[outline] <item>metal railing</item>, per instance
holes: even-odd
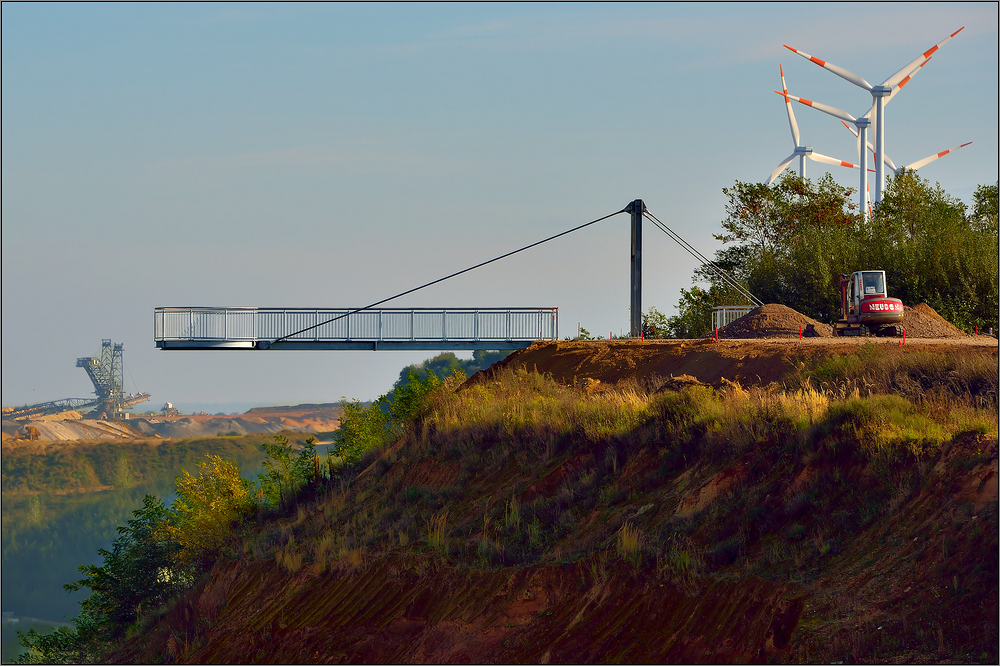
[[[234,307],[161,307],[154,310],[154,337],[157,347],[165,349],[390,349],[429,349],[522,348],[536,340],[558,340],[558,308],[425,308],[372,310]]]
[[[753,308],[753,306],[715,306],[712,312],[712,330],[720,329],[742,317],[749,313]]]

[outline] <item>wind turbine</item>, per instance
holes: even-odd
[[[867,151],[861,150],[861,143],[867,143],[867,132],[870,122],[867,117],[857,118],[851,114],[838,108],[789,94],[784,86],[784,80],[782,76],[783,92],[773,91],[784,97],[786,106],[791,115],[791,100],[794,100],[838,118],[843,122],[848,121],[854,124],[858,128],[859,155],[861,176],[859,190],[859,207],[863,215],[870,208],[867,204],[868,182]],[[854,166],[849,163],[843,162],[845,166]]]
[[[786,109],[793,141],[795,148],[792,154],[785,158],[771,174],[766,185],[770,185],[785,168],[797,157],[799,158],[799,175],[804,178],[806,174],[806,158],[823,163],[842,166],[850,168],[859,168],[858,165],[817,153],[809,146],[802,145],[799,131],[792,107],[787,94],[787,90],[783,74],[783,68],[779,64],[779,71],[781,75],[782,86],[785,96]]]
[[[870,190],[868,179],[868,172],[875,170],[867,168],[867,152],[861,146],[871,146],[867,139],[867,132],[870,125],[870,119],[874,106],[862,118],[855,118],[852,114],[832,106],[790,95],[783,84],[783,92],[773,91],[784,96],[787,105],[792,99],[838,118],[857,137],[857,152],[861,168],[861,179],[859,187],[859,210],[864,214],[871,214]],[[885,103],[891,100],[931,58],[927,57],[905,76],[885,99]],[[851,122],[857,129],[852,129],[845,121]],[[890,168],[896,169],[889,161]],[[876,162],[878,158],[877,152],[875,156]]]
[[[876,162],[877,176],[875,192],[876,202],[880,202],[884,178],[884,162],[881,158],[885,151],[884,140],[884,105],[900,86],[942,46],[965,28],[959,29],[909,63],[881,84],[874,86],[858,75],[838,66],[786,45],[788,49],[843,78],[849,82],[870,92],[873,98],[872,107],[864,117],[870,121],[873,110],[876,115],[875,131],[876,135]]]

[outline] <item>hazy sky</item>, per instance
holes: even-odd
[[[372,398],[390,388],[401,367],[433,355],[425,352],[165,352],[154,349],[152,308],[165,305],[361,306],[622,208],[635,197],[706,255],[716,251],[726,185],[764,180],[793,147],[779,89],[778,65],[783,63],[790,92],[863,115],[871,95],[781,47],[786,43],[879,82],[958,28],[966,26],[887,107],[886,152],[900,165],[971,140],[973,145],[924,167],[919,173],[968,203],[977,185],[998,180],[998,16],[997,3],[402,5],[2,4],[2,401],[4,406],[90,395],[92,386],[75,359],[98,353],[102,337],[125,343],[126,389],[153,393],[152,401],[290,403]],[[575,335],[578,322],[595,334],[627,331],[629,314],[629,221],[626,214],[396,302],[392,306],[559,306],[562,337]],[[673,315],[680,289],[688,287],[695,261],[648,224],[644,252],[644,304]],[[856,162],[855,139],[834,119],[796,104],[803,139],[819,152]],[[856,185],[858,172],[836,169],[838,183]],[[810,178],[825,170],[810,162]]]

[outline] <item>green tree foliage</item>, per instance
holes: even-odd
[[[668,319],[666,315],[654,307],[650,307],[642,317],[642,333],[644,338],[649,339],[662,338],[668,336]]]
[[[21,635],[21,644],[28,649],[18,663],[85,663],[99,661],[109,641],[120,638],[129,627],[138,622],[143,613],[162,607],[172,596],[186,588],[192,581],[191,570],[176,560],[181,545],[169,538],[164,538],[162,526],[172,520],[172,515],[161,500],[148,494],[126,525],[117,528],[118,536],[109,550],[99,549],[104,562],[100,565],[83,565],[78,568],[85,577],[64,586],[69,592],[89,588],[90,594],[81,604],[81,612],[74,620],[74,628],[59,628],[55,632],[43,635],[34,630]]]
[[[344,399],[341,403],[343,411],[339,428],[333,435],[333,452],[347,464],[355,464],[366,451],[385,445],[401,435],[405,428],[421,416],[429,396],[444,384],[432,370],[426,368],[423,377],[410,365],[406,381],[400,380],[391,391],[369,404]],[[460,368],[448,365],[450,375],[464,381],[465,374]]]
[[[381,446],[386,442],[389,418],[388,414],[382,409],[383,405],[381,399],[367,405],[357,400],[349,401],[345,399],[341,401],[342,414],[339,427],[334,433],[331,451],[346,464],[351,465],[359,461],[365,451]]]
[[[273,506],[286,507],[289,501],[305,486],[315,480],[318,473],[315,439],[311,437],[307,439],[303,448],[296,451],[290,443],[287,437],[275,434],[273,443],[264,442],[262,445],[268,457],[263,463],[264,471],[258,475],[261,493],[266,501]]]
[[[118,538],[113,542],[111,550],[98,550],[103,559],[103,565],[83,565],[79,569],[86,577],[65,586],[67,590],[74,591],[84,588],[90,589],[92,593],[82,604],[83,612],[91,617],[96,624],[117,633],[138,620],[144,607],[148,610],[159,607],[176,592],[184,588],[191,578],[189,568],[178,565],[176,557],[181,547],[179,543],[164,536],[160,531],[163,525],[171,522],[173,517],[161,500],[148,494],[144,499],[142,508],[135,510],[126,525],[118,528]]]
[[[410,380],[410,374],[414,373],[423,380],[430,372],[441,378],[453,375],[460,371],[467,377],[472,376],[475,372],[484,369],[505,358],[511,353],[510,351],[488,350],[474,350],[472,359],[460,359],[452,352],[444,352],[419,364],[410,365],[403,368],[400,372],[399,377],[394,386],[394,390],[406,385]]]
[[[945,193],[939,185],[932,186],[912,171],[904,171],[890,180],[882,202],[876,209],[869,224],[860,225],[858,256],[860,261],[886,271],[893,294],[908,304],[927,303],[948,320],[961,328],[996,326],[998,303],[998,239],[996,223],[996,187],[979,186],[972,215],[968,215],[962,202]]]
[[[828,174],[814,182],[787,173],[773,186],[738,182],[723,191],[729,199],[717,239],[728,246],[715,253],[715,263],[730,273],[764,303],[781,303],[825,323],[840,318],[839,275],[865,269],[886,271],[890,293],[912,306],[924,301],[960,328],[997,326],[998,243],[997,220],[997,186],[979,186],[973,211],[966,215],[965,204],[907,170],[891,177],[882,201],[868,221],[858,214],[851,189],[838,186]],[[670,327],[672,335],[690,337],[707,333],[711,306],[742,304],[709,264],[695,270],[694,281],[709,283],[709,289],[684,290]]]
[[[677,305],[678,315],[668,318],[666,327],[667,333],[671,338],[693,338],[705,336],[710,332],[711,324],[711,311],[717,300],[717,287],[713,285],[707,290],[695,286],[688,290],[681,289],[681,296]]]

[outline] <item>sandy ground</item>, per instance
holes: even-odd
[[[138,417],[123,421],[106,421],[83,419],[75,411],[28,421],[4,421],[2,426],[4,443],[16,438],[26,438],[28,425],[38,430],[39,441],[121,440],[151,437],[170,438],[205,437],[221,434],[278,433],[283,431],[306,432],[331,432],[339,427],[340,410],[334,404],[267,408],[252,411],[241,415],[206,415]]]

